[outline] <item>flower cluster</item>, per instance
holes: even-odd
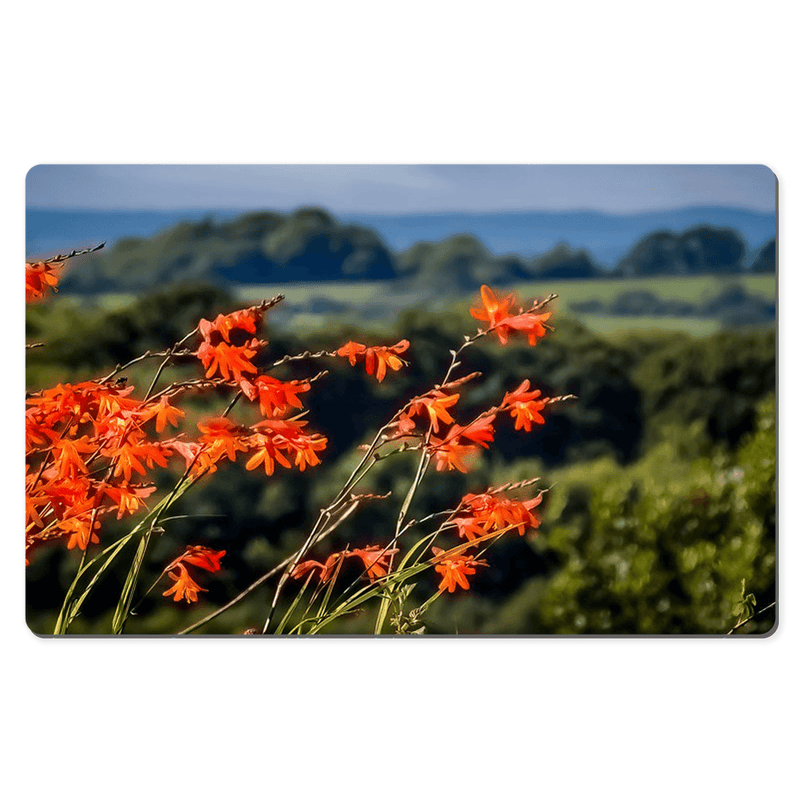
[[[493,533],[501,533],[509,529],[516,529],[521,537],[529,530],[536,530],[541,522],[531,511],[541,503],[541,495],[526,501],[511,500],[495,493],[488,492],[476,495],[471,493],[464,496],[459,507],[459,512],[452,520],[457,527],[459,536],[471,541]]]
[[[245,334],[255,334],[263,315],[258,306],[225,315],[221,314],[213,321],[202,319],[198,325],[198,331],[202,338],[196,355],[206,369],[206,378],[211,378],[218,374],[226,381],[231,379],[244,389],[243,383],[251,385],[244,377],[244,373],[258,373],[256,366],[252,363],[252,359],[268,342],[254,338],[248,338]],[[231,342],[234,335],[233,342],[240,341],[238,345]]]
[[[327,446],[326,437],[306,432],[307,421],[283,418],[288,412],[303,409],[299,395],[310,390],[310,380],[281,381],[267,374],[260,374],[250,359],[267,343],[253,338],[263,317],[264,304],[207,320],[201,320],[195,332],[202,338],[196,354],[206,369],[204,380],[175,384],[153,396],[140,399],[133,397],[134,387],[122,379],[109,378],[73,384],[66,383],[28,395],[26,417],[26,563],[32,550],[45,541],[64,538],[67,548],[85,550],[91,543],[98,543],[102,519],[111,512],[119,519],[137,512],[156,488],[149,475],[154,468],[167,468],[173,456],[182,457],[188,473],[193,477],[214,471],[221,457],[234,461],[237,451],[250,455],[246,468],[252,470],[263,464],[267,475],[273,474],[275,463],[304,470],[320,463],[319,452]],[[184,432],[170,438],[164,435],[168,427],[178,428],[186,412],[174,404],[181,393],[216,385],[237,387],[250,399],[257,402],[265,420],[247,428],[221,416],[199,424],[200,436],[191,441]],[[26,265],[27,295],[40,296],[43,283],[54,287],[56,270],[46,263]]]
[[[531,391],[530,381],[525,378],[515,390],[507,392],[499,404],[483,412],[465,426],[460,424],[453,418],[453,410],[462,395],[454,389],[478,375],[474,373],[465,378],[440,386],[413,398],[400,410],[387,428],[391,433],[385,437],[387,441],[408,437],[421,439],[424,452],[434,463],[437,471],[449,470],[468,471],[466,458],[494,441],[497,416],[506,412],[515,423],[515,430],[531,431],[533,425],[545,424],[542,413],[549,404],[567,398],[545,398],[539,389]],[[542,501],[542,493],[528,500],[513,500],[493,489],[480,494],[466,494],[446,525],[456,529],[460,538],[467,541],[448,550],[433,546],[431,563],[441,576],[440,591],[455,592],[457,588],[469,589],[468,576],[476,574],[476,568],[489,565],[470,550],[489,539],[495,539],[511,529],[522,535],[539,529],[540,521],[533,511]],[[489,328],[471,339],[467,336],[467,346],[482,336],[494,331],[503,345],[514,332],[525,334],[531,347],[546,333],[546,323],[551,313],[524,312],[510,313],[515,300],[513,294],[500,301],[489,287],[483,286],[481,290],[483,309],[472,309],[473,316],[489,323]],[[364,551],[345,551],[334,553],[324,562],[308,560],[296,565],[292,571],[292,577],[299,578],[315,572],[321,584],[333,580],[345,558],[365,552],[380,554],[378,563],[384,575],[392,562],[384,563],[380,559],[397,551],[373,546]],[[356,342],[348,342],[336,354],[348,358],[353,366],[363,355],[370,375],[378,368],[377,380],[384,378],[383,359],[394,369],[400,368],[399,358],[391,362],[391,356],[406,349],[409,344],[404,340],[391,348],[368,348]],[[416,430],[419,420],[427,427],[427,435]],[[376,574],[369,570],[370,579],[374,580]],[[458,353],[453,352],[454,363]]]
[[[108,557],[89,579],[94,561],[83,558],[55,629],[64,633],[102,570],[124,550],[126,539],[138,534],[140,543],[114,617],[114,632],[122,631],[150,534],[176,497],[205,475],[243,454],[245,467],[272,476],[277,466],[302,471],[317,466],[329,440],[308,428],[303,403],[314,382],[327,374],[283,380],[269,373],[286,362],[326,357],[346,358],[353,367],[360,363],[379,382],[408,364],[400,357],[411,347],[405,338],[392,345],[367,345],[351,340],[337,350],[286,356],[272,364],[258,363],[269,342],[259,336],[266,311],[284,298],[280,296],[251,307],[201,320],[193,331],[163,353],[146,353],[99,380],[69,383],[30,393],[26,399],[26,557],[49,540],[63,540],[67,549],[84,551],[101,541],[103,519],[113,515],[118,521],[140,511],[156,491],[155,469],[169,469],[174,461],[183,474],[173,489],[130,534],[106,547],[102,554]],[[512,295],[501,299],[486,285],[481,290],[482,307],[470,310],[474,317],[489,324],[452,353],[454,359],[442,383],[412,398],[381,428],[358,466],[329,506],[321,510],[319,520],[300,549],[290,558],[274,592],[273,611],[287,577],[328,585],[328,592],[314,591],[305,622],[320,626],[337,576],[347,562],[357,561],[369,583],[361,591],[401,604],[405,594],[397,589],[409,571],[431,567],[440,576],[439,593],[467,590],[478,568],[489,566],[478,547],[488,548],[506,532],[536,533],[541,523],[535,512],[543,493],[526,500],[510,499],[499,488],[465,495],[427,542],[426,548],[410,550],[397,566],[393,557],[401,552],[400,537],[417,521],[402,522],[430,462],[439,470],[468,471],[468,457],[493,444],[497,420],[507,413],[516,430],[529,431],[545,422],[543,412],[549,404],[566,398],[546,398],[525,379],[499,402],[465,423],[456,419],[462,388],[480,373],[454,378],[460,352],[493,332],[503,345],[519,333],[533,346],[546,334],[550,313],[540,313],[547,300],[524,312]],[[353,488],[382,456],[383,446],[401,439],[400,450],[420,450],[420,464],[403,504],[390,545],[347,546],[322,560],[303,558],[368,498],[385,499],[388,495],[353,494]],[[195,603],[206,589],[196,581],[197,570],[216,574],[227,551],[191,544],[160,573],[172,582],[161,594],[177,602]],[[183,395],[210,390],[235,394],[223,413],[197,422],[197,432],[182,430],[187,411],[178,404]],[[26,265],[26,299],[37,300],[57,287],[61,265],[66,256]],[[147,393],[139,399],[120,372],[150,356],[163,359]],[[204,377],[174,382],[157,392],[159,380],[166,367],[187,356],[199,360]],[[229,416],[240,397],[247,398],[262,418],[254,423],[237,421]],[[448,549],[434,545],[437,536],[455,531],[461,541]],[[315,599],[324,593],[322,612],[310,612]],[[417,621],[423,609],[415,609],[407,617]],[[83,577],[80,598],[71,596]],[[347,600],[335,612],[349,608]],[[378,616],[378,632],[385,614]],[[404,620],[402,609],[394,619]]]
[[[440,591],[455,592],[457,587],[469,589],[468,576],[475,575],[477,566],[488,566],[488,562],[479,559],[468,551],[489,539],[495,539],[514,528],[521,536],[540,527],[540,519],[531,511],[541,503],[541,494],[529,500],[515,500],[502,496],[498,491],[490,491],[478,495],[470,493],[463,497],[456,512],[448,519],[447,525],[455,526],[460,538],[466,539],[467,543],[459,545],[446,551],[435,546],[431,548],[433,555],[431,562],[442,577],[439,587]]]
[[[540,390],[529,391],[531,382],[526,379],[513,391],[506,394],[500,405],[487,410],[466,425],[458,424],[452,416],[452,410],[460,398],[461,394],[447,389],[456,385],[441,386],[411,400],[398,414],[392,425],[395,438],[422,435],[415,432],[417,419],[424,419],[429,425],[428,435],[424,437],[424,447],[434,462],[437,471],[457,470],[466,473],[468,468],[466,459],[494,441],[495,425],[498,414],[506,412],[515,420],[515,429],[530,432],[533,424],[543,424],[545,420],[541,413],[549,404],[565,398],[544,398]],[[510,333],[515,331],[525,333],[531,346],[547,333],[545,323],[551,313],[521,312],[511,315],[510,309],[515,300],[513,294],[500,301],[487,285],[480,289],[484,308],[470,310],[474,317],[489,322],[488,330],[479,330],[477,336],[467,338],[462,350],[490,332],[496,332],[502,345],[508,342]],[[451,426],[445,431],[440,429],[441,424]]]
[[[165,467],[175,451],[170,441],[160,441],[148,433],[149,422],[158,434],[168,424],[176,424],[183,412],[173,407],[166,396],[151,401],[140,401],[130,397],[133,388],[121,384],[88,381],[76,384],[59,384],[54,388],[35,393],[27,399],[26,424],[26,549],[52,538],[67,537],[67,547],[85,550],[90,542],[98,542],[99,519],[110,511],[116,511],[117,518],[135,513],[156,487],[134,481],[134,474],[144,479],[155,466]]]

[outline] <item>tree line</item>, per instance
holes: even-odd
[[[229,221],[215,222],[210,218],[197,222],[183,222],[149,238],[130,237],[119,240],[113,247],[84,259],[63,281],[63,290],[79,293],[142,291],[169,284],[201,281],[218,285],[255,284],[342,280],[399,280],[452,293],[472,290],[484,283],[501,286],[529,280],[582,279],[616,276],[724,274],[774,271],[776,258],[774,238],[751,258],[744,240],[737,230],[700,225],[684,232],[659,231],[646,235],[610,270],[600,267],[589,252],[562,244],[539,256],[493,255],[474,235],[456,234],[437,242],[420,242],[401,252],[393,252],[372,229],[360,225],[341,223],[323,209],[304,208],[287,215],[270,211],[249,213]]]

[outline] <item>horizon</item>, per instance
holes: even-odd
[[[396,217],[441,216],[461,215],[465,216],[518,215],[583,215],[594,214],[602,216],[623,217],[667,214],[676,212],[721,210],[774,217],[776,212],[720,203],[710,203],[658,208],[636,211],[607,211],[586,207],[579,207],[566,209],[517,208],[478,210],[445,209],[428,211],[381,212],[375,211],[334,211],[324,205],[306,204],[282,208],[262,206],[227,207],[191,206],[163,208],[141,207],[112,208],[73,206],[53,206],[26,204],[26,212],[119,214],[130,213],[163,213],[167,214],[188,213],[233,213],[242,215],[250,213],[273,212],[289,215],[303,209],[319,209],[333,216]]]

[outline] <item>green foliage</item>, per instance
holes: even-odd
[[[765,606],[775,597],[775,477],[774,396],[759,404],[759,425],[732,454],[716,449],[713,455],[685,462],[675,445],[663,444],[632,469],[609,471],[604,480],[592,483],[569,482],[556,489],[547,517],[555,520],[540,546],[557,554],[560,566],[537,597],[536,609],[529,609],[529,619],[541,633],[725,633],[742,614],[742,603],[753,603],[752,597],[740,594],[743,580]],[[766,615],[752,626],[758,633],[770,630],[775,616]],[[581,498],[576,507],[576,490]]]
[[[523,436],[505,422],[498,425],[497,446],[475,463],[470,473],[432,473],[419,490],[409,516],[418,518],[456,503],[463,494],[507,481],[543,476],[543,486],[553,486],[538,539],[509,537],[486,554],[491,566],[475,577],[473,592],[435,602],[421,620],[428,633],[724,632],[735,625],[743,578],[761,609],[775,598],[775,333],[771,330],[730,331],[700,340],[682,334],[632,333],[610,339],[596,335],[569,317],[556,317],[556,333],[531,347],[484,344],[464,351],[464,370],[484,373],[461,395],[457,419],[468,419],[528,377],[547,394],[576,393],[579,401],[546,411],[547,426]],[[330,372],[307,396],[310,424],[330,438],[322,467],[312,473],[278,472],[270,479],[232,464],[180,500],[162,524],[169,534],[152,540],[148,563],[166,565],[183,545],[200,543],[227,551],[226,568],[210,580],[200,608],[178,611],[154,589],[128,623],[128,633],[175,631],[223,604],[299,545],[321,507],[333,497],[360,455],[356,450],[399,405],[441,377],[449,348],[459,346],[467,325],[463,308],[446,314],[410,310],[379,335],[382,344],[410,338],[409,367],[380,384],[342,359],[324,363]],[[29,387],[101,375],[123,360],[182,338],[202,316],[209,318],[240,305],[218,289],[165,289],[112,312],[60,303],[28,307],[27,336],[48,345],[28,352]],[[413,452],[381,460],[358,490],[392,496],[367,504],[329,538],[316,558],[355,542],[385,540],[415,469]],[[76,570],[76,553],[43,549],[28,569],[28,619],[34,630],[51,631],[55,620],[47,610],[58,606]],[[267,321],[270,359],[291,352],[337,347],[350,338],[364,342],[363,331],[333,325],[301,338],[282,334]],[[112,565],[70,629],[80,633],[110,626],[112,609],[126,576]],[[268,587],[210,624],[208,633],[240,632],[263,613]],[[413,596],[404,597],[397,624],[410,632],[420,621],[407,616],[436,589],[434,579],[420,574]],[[221,407],[224,397],[198,397],[187,409],[187,427]],[[307,364],[283,366],[276,376],[284,379],[311,374]],[[360,631],[364,620],[354,614],[330,630]],[[768,631],[773,619],[765,613],[740,631]],[[130,381],[140,387],[152,376],[152,362]],[[147,587],[159,574],[144,563],[140,583]],[[130,530],[110,519],[109,542]],[[180,474],[177,469],[158,481],[169,488]]]
[[[742,621],[746,620],[754,614],[756,607],[756,598],[754,594],[746,592],[746,580],[742,578],[741,589],[741,596],[733,606],[732,612],[735,617]]]
[[[643,397],[643,412],[646,419],[645,447],[659,439],[658,431],[665,426],[702,420],[704,434],[714,441],[724,441],[730,446],[735,446],[744,434],[752,429],[755,423],[755,402],[769,392],[774,391],[776,378],[775,329],[724,330],[703,340],[680,337],[647,355],[637,364],[631,363],[631,374]]]

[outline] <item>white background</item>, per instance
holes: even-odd
[[[796,796],[798,643],[793,445],[796,372],[789,361],[796,341],[794,203],[798,176],[796,108],[797,44],[790,4],[774,2],[570,2],[539,8],[511,2],[307,2],[257,10],[249,3],[42,3],[12,6],[0,49],[7,102],[2,167],[3,285],[9,311],[3,497],[7,523],[2,541],[2,786],[12,798],[311,797],[538,797],[688,798]],[[23,614],[21,422],[25,171],[36,163],[766,163],[781,179],[781,388],[780,628],[766,640],[302,640],[39,640],[26,630]]]

